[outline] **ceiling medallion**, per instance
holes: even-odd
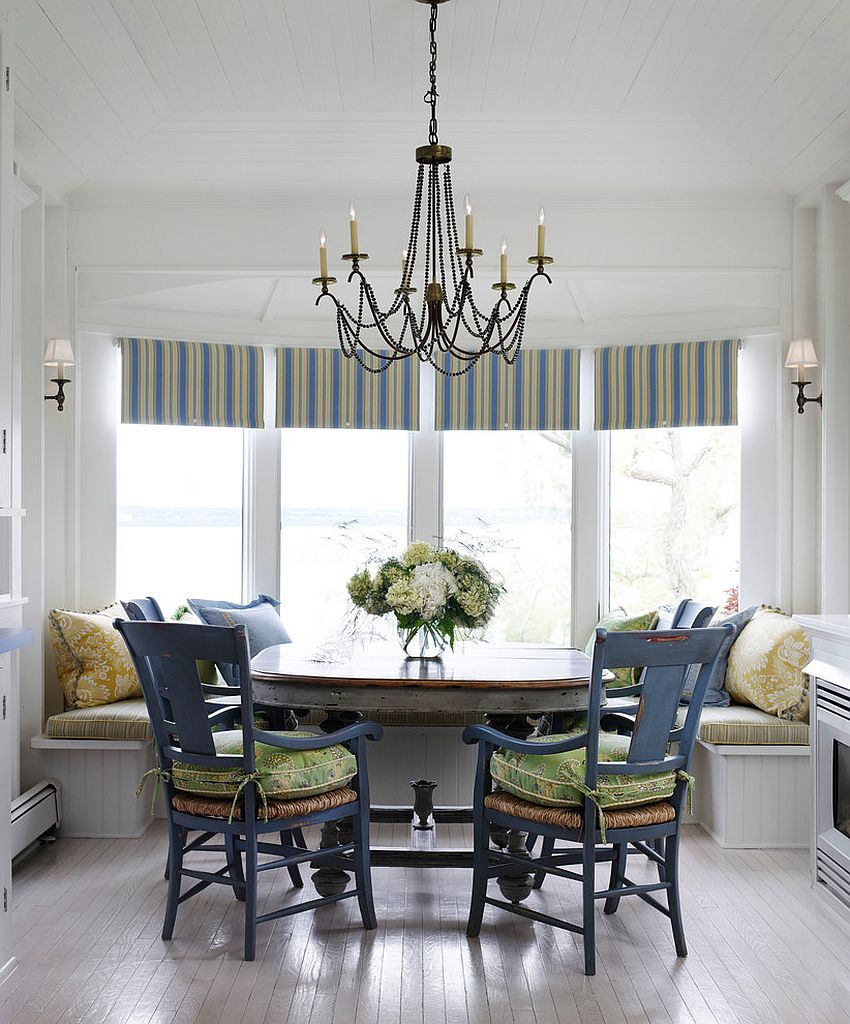
[[[335,305],[339,345],[345,357],[354,358],[370,372],[380,373],[397,360],[415,356],[447,375],[457,376],[469,370],[485,353],[499,354],[509,364],[515,361],[522,345],[530,287],[540,277],[552,284],[545,267],[554,261],[545,254],[544,210],[540,209],[537,230],[537,254],[527,259],[536,268],[512,301],[508,294],[517,288],[508,278],[507,242],[502,239],[499,280],[491,286],[499,294],[490,313],[481,310],[473,297],[474,260],[484,253],[474,245],[473,215],[469,195],[464,196],[464,245],[459,241],[450,168],[452,149],[439,142],[437,115],[437,20],[439,4],[447,0],[415,0],[430,5],[430,45],[429,88],[423,99],[430,108],[428,144],[416,148],[417,175],[408,245],[402,255],[400,282],[390,307],[382,311],[361,267],[368,255],[360,250],[358,221],[353,203],[350,210],[350,251],[341,258],[351,264],[348,282],[357,282],[358,293],[354,310],[347,308],[329,289],[337,280],[329,275],[325,234],[320,235],[320,275],[312,280],[321,290],[315,305],[328,297]],[[422,305],[414,297],[418,289],[412,285],[421,254]],[[457,364],[439,357],[449,353]]]

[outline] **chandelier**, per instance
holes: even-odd
[[[344,356],[356,359],[368,372],[381,373],[394,362],[414,355],[447,376],[458,376],[468,371],[486,353],[498,354],[509,364],[514,363],[522,346],[530,288],[539,277],[552,284],[545,267],[554,261],[545,254],[545,216],[541,207],[537,229],[537,253],[527,261],[536,268],[512,301],[510,295],[517,286],[508,280],[507,242],[502,239],[499,280],[491,286],[498,294],[489,313],[478,305],[473,294],[474,262],[484,251],[475,247],[472,207],[468,193],[464,200],[464,244],[460,246],[451,174],[452,148],[439,142],[437,114],[437,28],[438,6],[447,0],[415,0],[430,5],[430,46],[429,87],[423,99],[430,108],[428,144],[416,149],[417,174],[409,239],[402,256],[400,282],[390,306],[382,311],[361,266],[369,256],[360,250],[358,223],[353,203],[350,210],[350,251],[341,258],[352,265],[347,281],[356,283],[357,295],[353,309],[340,302],[330,289],[337,279],[329,275],[325,233],[320,234],[320,276],[312,280],[321,290],[315,305],[328,297],[335,306],[339,344]],[[419,258],[423,261],[420,273],[423,288],[421,304],[415,297],[418,289],[414,286]],[[442,356],[448,354],[457,360],[457,369],[448,369]]]

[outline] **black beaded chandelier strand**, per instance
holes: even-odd
[[[498,354],[509,364],[514,363],[522,347],[530,288],[539,277],[552,284],[545,267],[554,261],[546,255],[544,210],[540,209],[537,232],[537,254],[527,259],[536,268],[512,302],[509,294],[517,289],[508,279],[507,242],[502,239],[499,280],[491,288],[499,294],[490,312],[483,312],[473,296],[474,260],[484,253],[474,245],[473,215],[469,196],[465,195],[465,237],[461,247],[458,231],[450,165],[453,150],[439,142],[437,111],[437,21],[439,4],[448,0],[415,0],[430,5],[429,35],[430,39],[429,87],[423,98],[430,109],[428,144],[416,149],[417,174],[408,244],[403,253],[400,283],[389,308],[382,311],[361,266],[369,255],[360,251],[358,220],[352,203],[349,221],[350,251],[341,258],[352,265],[347,280],[357,284],[356,310],[350,309],[329,290],[337,279],[329,275],[325,234],[320,235],[320,275],[312,280],[321,290],[315,305],[328,297],[335,306],[339,345],[345,357],[356,359],[368,372],[381,373],[397,360],[415,356],[448,376],[458,376],[468,371],[486,353]],[[412,285],[421,248],[422,252],[422,301],[417,311],[414,307],[417,288]],[[460,362],[459,369],[448,369],[441,357],[448,354]]]

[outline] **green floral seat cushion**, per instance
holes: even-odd
[[[256,778],[266,797],[285,800],[321,794],[344,787],[357,772],[355,756],[344,747],[338,744],[319,750],[286,750],[260,742],[255,742]],[[174,762],[171,772],[172,782],[176,790],[204,796],[235,797],[245,779],[241,767],[222,767],[202,766],[181,762]],[[242,754],[242,730],[230,730],[213,734],[216,751],[220,754]],[[292,738],[309,738],[315,734],[307,732],[275,733]]]
[[[561,753],[540,755],[514,752],[506,749],[496,749],[492,755],[490,768],[493,780],[504,790],[532,803],[544,806],[563,807],[581,806],[585,798],[586,747]],[[671,798],[677,781],[677,771],[667,771],[648,775],[598,774],[594,801],[600,807],[630,807]],[[599,737],[598,763],[627,761],[630,738],[602,732]],[[567,738],[567,734],[531,738],[531,742],[547,743]]]
[[[611,632],[630,631],[645,631],[655,629],[659,618],[658,611],[654,610],[632,617],[624,617],[612,615],[604,616],[599,620],[596,628],[603,628]],[[638,680],[634,669],[629,667],[624,667],[611,670],[615,679],[606,685],[610,688],[634,685]],[[595,629],[585,646],[585,653],[592,658],[595,641]]]

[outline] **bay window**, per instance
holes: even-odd
[[[734,426],[667,426],[667,416],[703,402],[675,384],[646,386],[646,375],[663,372],[658,355],[636,346],[633,352],[550,350],[527,355],[524,370],[489,363],[479,376],[445,379],[424,365],[387,384],[382,375],[361,389],[337,354],[278,356],[276,379],[267,352],[266,395],[277,395],[275,423],[263,414],[260,388],[247,425],[262,432],[262,444],[245,444],[245,428],[125,423],[117,427],[117,587],[120,598],[152,593],[168,613],[189,596],[251,598],[255,587],[270,593],[277,585],[283,619],[295,641],[317,642],[338,632],[350,611],[345,582],[358,568],[400,552],[411,538],[445,544],[475,555],[501,579],[506,590],[484,637],[493,642],[584,644],[595,609],[635,613],[687,596],[732,610],[737,602],[741,545],[741,428]],[[708,396],[732,410],[710,421],[734,422],[734,377],[717,373],[728,389]],[[705,359],[733,359],[732,343],[718,342]],[[678,373],[697,348],[669,358],[668,374]],[[661,421],[636,427],[627,421],[637,413]],[[245,371],[252,383],[261,375],[262,362],[255,370]],[[584,389],[579,414],[579,365]],[[667,411],[657,396],[673,396]],[[707,378],[703,368],[687,380]]]

